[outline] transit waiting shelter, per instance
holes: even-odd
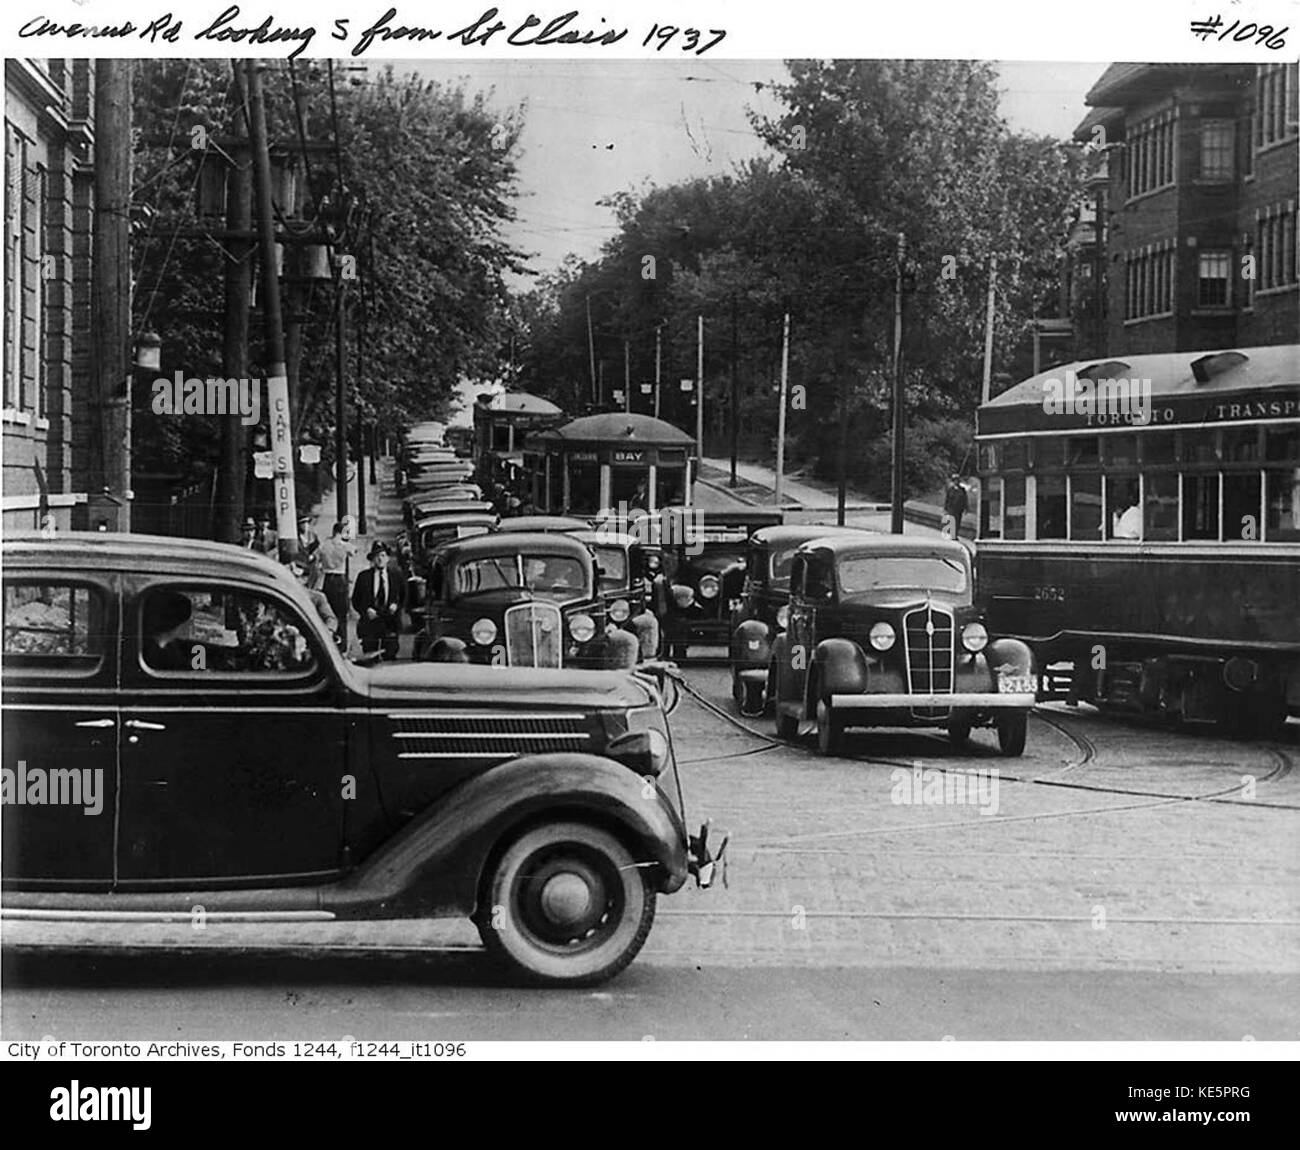
[[[531,476],[532,501],[537,508],[550,513],[593,516],[623,504],[653,513],[661,507],[691,504],[696,470],[692,437],[667,422],[643,414],[612,412],[578,418],[560,427],[530,436],[525,442],[525,468]]]

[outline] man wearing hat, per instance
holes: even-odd
[[[395,573],[388,570],[389,546],[378,539],[371,547],[368,556],[371,566],[359,574],[352,591],[351,604],[359,615],[358,634],[363,652],[381,651],[385,660],[397,658],[401,614],[404,598],[404,583]]]
[[[239,545],[243,550],[257,550],[256,529],[255,520],[250,516],[245,518],[241,526],[241,535]]]
[[[192,603],[187,595],[168,589],[150,593],[145,602],[142,624],[145,639],[143,652],[145,663],[154,670],[175,671],[187,671],[191,669],[191,648],[182,639],[182,633],[187,630],[192,613]]]
[[[321,542],[312,529],[313,517],[310,513],[298,516],[298,545],[297,558],[306,567],[307,575],[306,587],[319,591],[323,579],[320,554]]]

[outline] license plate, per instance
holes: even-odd
[[[999,678],[999,693],[1008,694],[1036,694],[1036,686],[1033,676],[1024,675],[1022,676],[1003,676]]]

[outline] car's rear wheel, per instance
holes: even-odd
[[[774,660],[769,666],[767,681],[769,697],[776,707],[775,718],[776,735],[779,739],[792,740],[798,736],[799,721],[797,717],[783,711],[780,706],[780,687],[777,664]]]
[[[1026,743],[1028,714],[1023,711],[1014,711],[1001,714],[996,721],[1000,753],[1006,757],[1017,757],[1023,754]]]
[[[624,969],[641,949],[654,921],[656,894],[627,848],[609,832],[580,822],[560,822],[538,826],[520,835],[501,854],[487,879],[477,928],[489,953],[528,981],[557,986],[583,986],[604,982]]]
[[[816,710],[817,744],[821,754],[830,756],[839,755],[843,743],[844,721],[842,716],[836,713],[827,700],[818,699]]]

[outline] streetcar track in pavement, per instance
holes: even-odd
[[[998,767],[1000,781],[1103,794],[1156,799],[1160,802],[1109,808],[1090,808],[1076,812],[1081,815],[1109,810],[1132,810],[1181,802],[1210,802],[1240,807],[1290,811],[1300,810],[1300,804],[1240,800],[1241,784],[1199,794],[1180,794],[1060,780],[1059,775],[1097,761],[1097,748],[1091,739],[1066,725],[1062,718],[1035,707],[1033,715],[1076,745],[1081,758],[1043,776],[1024,776],[1007,773]],[[751,737],[764,741],[771,748],[783,746],[812,756],[813,751],[800,740],[785,740],[751,726],[708,698],[686,678],[679,679],[679,689],[705,710]],[[1274,761],[1273,769],[1255,779],[1256,785],[1285,778],[1291,771],[1291,755],[1285,748],[1266,744],[1257,748]],[[838,759],[911,770],[917,765],[917,760],[908,761],[874,756],[838,755]],[[969,766],[951,767],[932,762],[925,768],[969,776]],[[1004,822],[1010,819],[1060,817],[1073,812],[1057,812],[1050,815],[1000,817],[994,821]],[[718,761],[739,756],[734,754],[700,758],[698,762]],[[1243,768],[1224,764],[1224,769],[1240,772]]]

